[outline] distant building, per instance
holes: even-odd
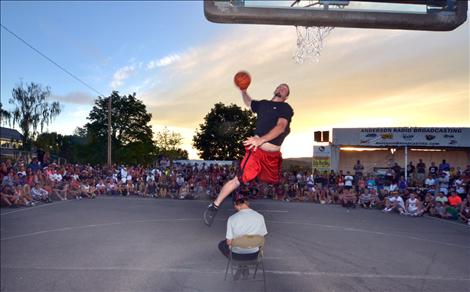
[[[5,149],[20,149],[23,143],[23,135],[18,132],[17,130],[3,127],[0,127],[0,148]]]

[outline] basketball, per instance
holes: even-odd
[[[243,90],[247,89],[251,82],[251,78],[248,72],[244,71],[239,71],[241,72],[236,73],[234,77],[234,82],[237,87],[241,90]]]

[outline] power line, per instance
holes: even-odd
[[[22,38],[15,33],[13,32],[2,24],[0,24],[0,26],[12,35],[29,47],[40,55],[47,60],[72,77],[76,80],[84,85],[99,95],[104,97],[105,95],[100,92],[68,70],[63,67],[43,53],[30,44]]]

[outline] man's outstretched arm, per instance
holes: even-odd
[[[252,99],[250,95],[247,93],[246,88],[245,90],[241,90],[242,96],[244,103],[247,107],[251,108],[251,103]]]

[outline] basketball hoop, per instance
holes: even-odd
[[[335,27],[318,27],[314,26],[310,27],[302,27],[296,26],[297,38],[297,45],[293,57],[294,61],[298,64],[302,64],[306,61],[312,61],[319,62],[319,60],[324,43],[324,41],[334,28]]]
[[[314,62],[319,62],[321,51],[323,47],[324,41],[334,28],[335,27],[317,26],[296,26],[297,38],[297,45],[293,57],[294,61],[298,64],[302,64],[306,61]],[[303,6],[305,8],[316,6],[323,6],[327,11],[330,5],[342,8],[350,3],[347,1],[320,0],[316,1],[312,0],[307,0],[308,4]],[[289,6],[294,7],[302,7],[301,0],[296,0]]]

